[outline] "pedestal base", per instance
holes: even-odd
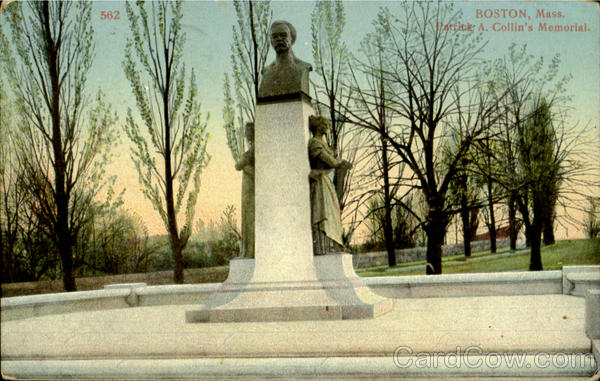
[[[342,319],[366,319],[375,318],[392,310],[394,301],[376,294],[369,289],[355,272],[353,266],[352,255],[339,253],[315,257],[315,265],[318,277],[329,296],[342,306]]]
[[[255,261],[249,259],[240,259],[232,260],[230,266],[230,274],[217,293],[199,310],[186,312],[186,322],[238,322],[261,321],[333,320],[374,318],[391,310],[393,306],[392,300],[381,297],[372,292],[355,273],[352,267],[352,257],[348,254],[333,254],[315,258],[315,265],[318,279],[306,281],[254,282],[252,276]]]

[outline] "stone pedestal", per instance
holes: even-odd
[[[340,253],[315,257],[315,264],[317,272],[317,276],[329,296],[338,304],[342,306],[342,319],[360,319],[375,318],[392,310],[393,306],[393,300],[378,295],[373,292],[369,288],[354,271],[352,258],[351,254]]]
[[[303,281],[316,279],[313,260],[310,210],[308,143],[310,137],[308,127],[308,117],[314,113],[308,99],[298,94],[298,98],[258,104],[256,112],[255,133],[255,254],[256,266],[253,280],[256,282]]]
[[[351,255],[335,255],[313,258],[310,207],[308,145],[309,136],[308,117],[314,113],[307,96],[299,95],[257,104],[255,130],[255,259],[231,260],[230,274],[217,293],[199,310],[186,312],[186,321],[192,322],[290,321],[295,320],[333,320],[357,318],[372,318],[392,309],[392,302],[372,293],[353,272]]]
[[[364,319],[375,318],[390,311],[393,307],[393,301],[373,293],[356,274],[352,266],[352,256],[348,254],[332,254],[323,256],[315,257],[316,278],[311,280],[297,281],[280,280],[275,282],[260,282],[252,280],[252,275],[255,271],[255,261],[251,259],[233,259],[230,264],[230,275],[217,292],[198,310],[186,312],[186,321],[191,322],[230,322],[318,320]]]

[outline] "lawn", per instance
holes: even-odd
[[[144,282],[150,285],[154,285],[173,284],[173,271],[161,271],[155,272],[85,277],[80,277],[76,278],[76,283],[78,291],[101,289],[107,284]],[[45,281],[2,284],[2,297],[48,293],[64,292],[62,280],[43,280]],[[214,267],[184,269],[184,275],[185,283],[203,283],[222,282],[227,278],[228,272],[228,267],[224,266]]]
[[[518,271],[527,270],[529,265],[529,250],[510,252],[507,248],[499,249],[497,254],[492,255],[487,251],[475,252],[470,259],[465,260],[463,255],[448,256],[443,259],[443,273]],[[573,240],[559,241],[553,245],[542,248],[542,258],[544,269],[549,270],[559,269],[567,265],[581,265],[600,264],[600,239],[592,240]],[[105,284],[118,283],[145,282],[150,285],[172,284],[173,275],[172,271],[157,272],[141,274],[129,274],[76,278],[78,290],[90,290],[103,288]],[[2,297],[58,292],[63,292],[62,280],[2,284]],[[358,269],[357,273],[362,276],[424,275],[425,261],[402,263],[392,268],[384,265]],[[185,283],[198,283],[221,282],[226,279],[228,272],[228,267],[219,267],[185,269]]]
[[[443,273],[499,272],[504,271],[527,271],[529,266],[529,249],[512,252],[505,249],[491,256],[488,252],[477,252],[470,258],[465,261],[464,256],[451,256],[443,259]],[[542,247],[542,262],[545,270],[555,270],[570,265],[589,265],[600,264],[600,238],[590,240],[586,239],[557,241],[554,245]],[[400,264],[391,268],[387,266],[376,266],[358,269],[357,273],[362,276],[425,275],[425,260],[408,264]]]

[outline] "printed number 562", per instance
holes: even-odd
[[[101,11],[100,19],[103,20],[119,20],[120,18],[120,12],[118,11]]]

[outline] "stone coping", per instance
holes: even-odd
[[[588,265],[584,266],[564,266],[562,272],[563,277],[562,281],[564,294],[569,294],[584,297],[588,289],[600,289],[600,266],[596,265]]]
[[[1,309],[13,308],[21,306],[30,306],[44,304],[57,304],[69,302],[81,301],[97,299],[114,298],[122,298],[126,297],[131,293],[130,289],[120,288],[109,289],[82,291],[44,294],[7,297],[1,299]]]
[[[104,285],[104,289],[122,289],[124,288],[129,289],[148,286],[147,285],[147,283],[143,282],[139,282],[135,283],[120,283],[108,284]]]
[[[367,277],[362,278],[365,283],[369,285],[392,284],[401,284],[405,283],[434,285],[441,284],[470,283],[512,282],[517,281],[557,281],[562,280],[562,270],[552,270],[550,271],[528,272],[530,271],[518,272],[474,273],[463,273],[436,275],[397,276]]]
[[[588,288],[600,288],[600,280],[593,274],[591,279],[584,274],[600,272],[600,266],[567,266],[561,271],[483,273],[384,277],[365,277],[360,279],[375,293],[389,298],[486,296],[552,294],[568,294],[583,296]],[[140,306],[173,305],[203,303],[220,288],[220,283],[144,286],[119,284],[117,288],[109,288],[98,290],[10,297],[2,298],[0,305],[3,320],[12,320],[44,315],[65,313],[77,311]],[[583,283],[576,283],[580,277]]]

